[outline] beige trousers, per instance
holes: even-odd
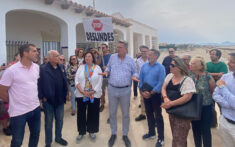
[[[221,134],[220,135],[223,141],[224,145],[224,147],[235,147],[235,125],[230,123],[225,119],[223,115],[221,115],[220,118],[219,129]]]

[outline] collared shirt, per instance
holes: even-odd
[[[145,64],[144,64],[141,69],[139,79],[140,81],[139,86],[140,90],[145,82],[146,83],[152,86],[154,91],[158,93],[162,92],[161,91],[162,85],[164,81],[165,77],[165,69],[163,65],[157,62],[156,62],[152,65],[151,66],[149,62]]]
[[[38,95],[38,86],[37,86],[39,75],[39,66],[36,64],[32,63],[30,69],[27,69],[23,64],[22,66],[21,62],[17,62],[17,63],[8,68],[4,73],[1,80],[0,79],[0,84],[5,86],[10,87],[8,91],[9,95],[9,109],[8,111],[11,117],[18,116],[29,112],[33,110],[39,106],[40,105]]]
[[[108,71],[109,73],[109,84],[113,85],[111,86],[121,87],[126,86],[130,86],[132,81],[132,76],[134,76],[138,77],[135,61],[129,56],[127,54],[122,61],[120,58],[119,58],[117,53],[112,55],[111,55],[110,59],[105,71]]]
[[[142,58],[142,57],[138,58],[136,61],[136,65],[138,74],[140,74],[141,67],[146,63],[148,62],[148,60],[144,61]]]
[[[222,88],[216,87],[216,88],[213,94],[213,99],[221,106],[222,114],[225,117],[231,120],[235,121],[235,87],[235,78],[232,71],[228,73],[223,75],[221,79],[225,81],[226,85]]]

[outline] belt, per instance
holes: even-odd
[[[225,117],[224,117],[229,123],[234,124],[235,124],[235,121],[229,119]]]
[[[117,88],[125,88],[129,87],[129,85],[123,86],[114,86],[110,84],[112,87]]]

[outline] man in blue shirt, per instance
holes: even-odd
[[[148,58],[149,62],[144,64],[141,69],[139,78],[140,82],[139,84],[140,92],[144,99],[145,106],[147,118],[148,125],[148,129],[149,129],[148,133],[143,136],[143,140],[150,139],[154,139],[155,137],[155,122],[157,123],[158,139],[156,145],[156,147],[162,147],[164,143],[164,124],[163,120],[161,107],[160,107],[162,102],[161,95],[161,90],[165,77],[165,69],[163,65],[156,61],[160,55],[160,52],[154,49],[150,49],[148,53]]]
[[[235,89],[235,62],[235,53],[231,53],[230,56],[228,63],[229,70],[232,71],[226,74],[224,74],[220,80],[218,80],[216,84],[217,86],[213,94],[213,99],[218,103],[221,108],[221,112],[222,114],[220,117],[220,134],[222,139],[224,143],[224,146],[229,147],[235,146]]]

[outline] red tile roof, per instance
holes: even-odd
[[[100,11],[94,9],[90,7],[87,7],[77,3],[78,2],[74,2],[70,0],[45,0],[46,5],[47,4],[51,4],[55,1],[61,4],[61,7],[64,9],[68,9],[71,5],[74,8],[76,13],[80,13],[84,11],[85,11],[85,12],[87,16],[102,17],[112,17],[112,18],[113,23],[126,27],[130,27],[128,26],[132,25],[132,24],[122,19],[106,14]]]

